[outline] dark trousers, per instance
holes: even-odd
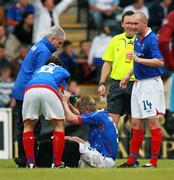
[[[23,101],[17,100],[16,101],[16,118],[17,118],[16,122],[18,133],[17,132],[18,148],[18,158],[22,160],[20,161],[26,162],[25,154],[23,144],[22,138],[23,134],[24,127],[22,115],[22,107]],[[41,126],[40,119],[36,124],[34,131],[34,134],[36,139],[38,138],[40,134]]]

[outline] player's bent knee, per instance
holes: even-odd
[[[139,129],[143,128],[143,125],[142,120],[133,119],[131,122],[131,127],[134,129]]]
[[[64,120],[52,120],[50,121],[53,126],[54,130],[57,131],[64,131],[64,123],[65,125]]]
[[[159,128],[161,127],[160,123],[159,118],[154,118],[152,119],[148,119],[148,125],[150,129],[154,129]]]
[[[32,130],[34,129],[36,122],[36,120],[31,120],[27,119],[29,120],[24,121],[24,132],[34,131]]]

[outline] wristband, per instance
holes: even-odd
[[[101,82],[97,85],[99,86],[104,85],[105,87],[105,82]]]

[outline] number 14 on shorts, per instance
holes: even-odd
[[[144,106],[144,110],[147,111],[152,109],[152,103],[147,100],[144,100],[142,101]]]

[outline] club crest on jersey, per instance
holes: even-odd
[[[143,45],[145,44],[142,44],[141,48],[141,52],[143,50],[145,46]]]
[[[31,49],[33,51],[35,51],[37,48],[34,44]]]

